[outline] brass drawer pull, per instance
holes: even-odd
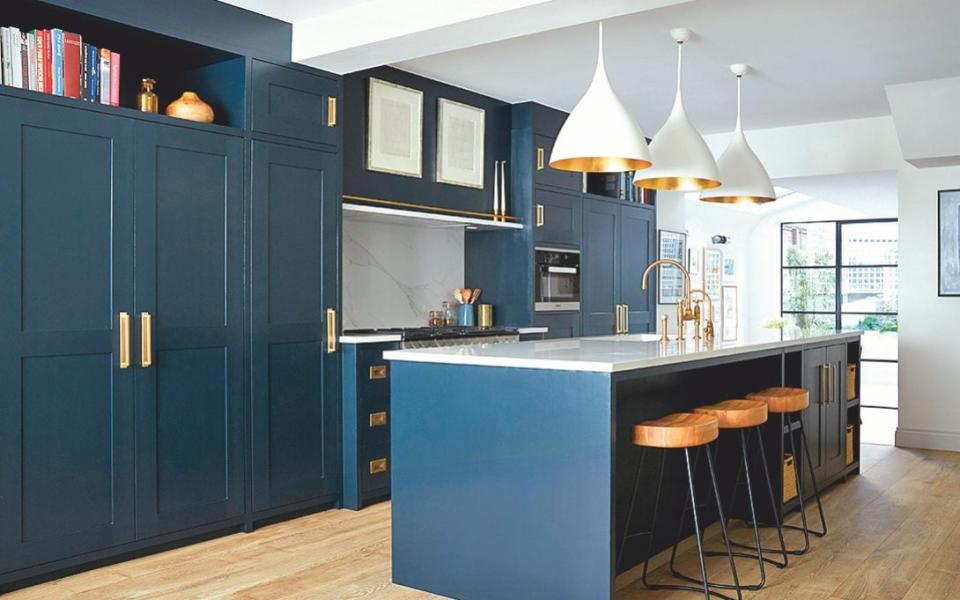
[[[544,204],[536,204],[536,208],[535,225],[538,228],[544,225]]]
[[[387,411],[380,411],[382,412],[369,413],[369,426],[372,427],[385,426],[387,423]]]
[[[152,349],[153,345],[152,338],[152,315],[148,312],[141,312],[140,318],[141,322],[141,368],[148,368],[153,365],[152,356]]]
[[[538,146],[537,151],[537,167],[536,165],[537,170],[543,170],[545,165],[545,153],[544,148]]]
[[[119,312],[119,368],[126,369],[130,367],[130,315],[126,312]]]
[[[381,459],[376,459],[369,462],[369,471],[371,475],[379,473],[386,472],[388,467],[386,458],[379,458]]]
[[[326,311],[326,329],[327,327],[326,352],[330,354],[337,352],[337,327],[336,310],[332,308],[328,308]]]
[[[369,379],[373,380],[386,379],[387,375],[387,365],[375,365],[369,367]]]

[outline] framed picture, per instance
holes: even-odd
[[[721,311],[722,321],[721,328],[722,332],[721,337],[722,341],[735,341],[738,337],[738,290],[737,286],[722,286],[721,297]]]
[[[943,296],[960,296],[960,190],[943,190],[938,193],[939,211],[939,256],[938,260],[939,274],[938,295]]]
[[[703,271],[702,280],[703,283],[702,288],[712,299],[720,298],[722,281],[723,255],[720,250],[707,248],[703,250],[703,258],[702,267]],[[718,316],[716,313],[718,308],[714,305],[714,313],[711,317],[715,322]]]
[[[736,259],[731,256],[725,256],[723,260],[723,279],[724,283],[734,283],[736,280]]]
[[[677,304],[684,294],[684,278],[682,272],[675,267],[667,265],[658,267],[658,304]],[[687,234],[666,230],[658,230],[658,257],[674,260],[685,265],[687,257]]]
[[[480,189],[484,187],[484,142],[485,110],[443,98],[438,100],[437,155],[437,167],[436,178],[438,182]]]
[[[423,92],[374,78],[369,78],[366,169],[370,170],[418,178],[422,177],[422,138]]]
[[[701,250],[691,248],[688,251],[688,270],[692,280],[695,282],[699,282],[702,276],[701,257]]]

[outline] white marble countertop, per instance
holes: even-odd
[[[374,343],[397,342],[401,341],[401,334],[349,334],[349,335],[340,335],[339,342],[343,344],[369,344]]]
[[[635,334],[493,344],[478,344],[453,347],[384,351],[384,358],[388,360],[463,365],[612,373],[657,366],[695,361],[832,340],[855,339],[861,335],[861,331],[829,331],[782,333],[778,330],[758,330],[734,342],[715,342],[712,347],[689,339],[682,343],[674,341],[662,345],[657,334]]]

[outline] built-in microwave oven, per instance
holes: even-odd
[[[556,311],[580,311],[580,252],[576,250],[541,247],[535,249],[536,271],[535,310],[539,312]]]

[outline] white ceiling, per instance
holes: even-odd
[[[696,35],[685,47],[685,103],[694,123],[705,132],[731,131],[735,112],[735,83],[726,66],[735,62],[749,62],[755,69],[744,85],[745,127],[762,128],[890,114],[883,85],[960,75],[960,3],[956,0],[700,0],[605,20],[606,67],[615,88],[650,137],[656,132],[670,111],[675,73],[675,48],[667,32],[673,27],[691,27]],[[590,82],[596,57],[596,26],[588,23],[398,63],[398,67],[509,101],[534,100],[569,111]]]
[[[311,18],[319,14],[326,13],[365,3],[367,0],[222,0],[227,3],[255,12],[263,14],[292,23],[298,21]]]

